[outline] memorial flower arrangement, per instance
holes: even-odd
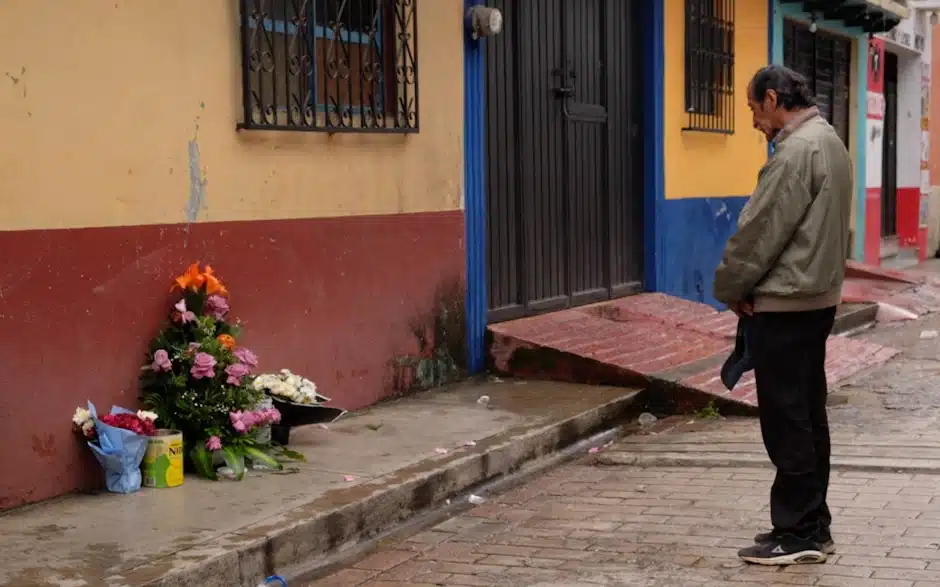
[[[331,400],[318,394],[316,385],[311,380],[295,374],[287,369],[282,369],[279,373],[265,374],[257,376],[253,382],[253,387],[274,397],[299,404],[308,405],[320,404]]]
[[[174,281],[171,293],[180,292],[180,297],[173,305],[167,324],[152,341],[141,371],[141,386],[143,403],[159,416],[162,426],[182,431],[188,467],[204,477],[217,480],[216,466],[222,460],[238,480],[244,476],[246,459],[267,468],[281,469],[283,458],[303,460],[303,456],[284,447],[274,446],[258,433],[261,428],[280,421],[280,412],[274,408],[259,408],[265,395],[253,385],[253,371],[258,365],[258,359],[252,351],[237,344],[241,328],[230,319],[228,290],[207,264],[202,270],[197,261]]]
[[[252,384],[253,388],[268,395],[271,399],[274,406],[280,411],[281,421],[271,426],[272,439],[282,444],[288,444],[291,428],[313,424],[322,424],[335,421],[346,413],[342,408],[324,405],[330,402],[330,398],[320,395],[314,382],[283,368],[280,372],[257,375]]]
[[[106,485],[109,491],[116,493],[131,493],[140,490],[142,480],[140,466],[145,454],[149,437],[156,434],[155,421],[159,415],[148,411],[133,412],[116,406],[112,407],[111,413],[99,417],[93,404],[88,401],[87,408],[77,407],[72,418],[73,427],[86,441],[105,473]]]

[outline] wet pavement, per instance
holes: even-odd
[[[367,557],[306,586],[426,587],[433,585],[485,585],[514,587],[623,585],[656,587],[801,585],[867,587],[923,587],[940,585],[940,335],[940,317],[931,316],[915,322],[880,326],[860,338],[905,350],[903,354],[881,367],[857,375],[831,394],[830,410],[835,464],[830,493],[837,552],[827,564],[776,569],[744,566],[735,554],[769,523],[767,498],[773,473],[764,455],[756,420],[674,418],[660,422],[645,435],[628,437],[598,454],[592,454],[501,495],[486,496],[488,501],[463,514],[394,542],[384,542]]]
[[[244,577],[262,576],[267,567],[280,568],[318,554],[355,533],[373,531],[372,526],[408,515],[411,501],[379,500],[383,495],[406,496],[409,481],[438,473],[453,463],[461,464],[439,489],[432,483],[422,486],[444,490],[479,475],[502,473],[501,467],[516,467],[517,451],[550,451],[554,446],[541,446],[539,433],[560,422],[569,432],[580,433],[579,423],[600,424],[607,408],[632,397],[632,390],[545,382],[503,382],[464,385],[387,403],[348,416],[324,429],[315,425],[293,431],[290,447],[305,454],[308,461],[291,466],[281,474],[251,473],[241,482],[208,482],[188,475],[182,488],[146,489],[132,495],[75,495],[0,514],[0,586],[119,587],[126,585],[189,585],[235,587],[223,573]],[[203,574],[197,579],[178,579],[194,569]],[[604,413],[593,423],[585,414]],[[485,406],[477,402],[484,394],[491,399]],[[478,465],[489,456],[486,472]],[[347,515],[328,516],[341,510]],[[254,585],[253,578],[241,582]]]

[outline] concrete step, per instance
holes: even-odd
[[[867,327],[875,324],[878,311],[878,307],[876,303],[843,303],[838,308],[833,331],[836,335],[856,332]]]

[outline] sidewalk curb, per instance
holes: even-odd
[[[774,468],[766,455],[754,453],[716,454],[691,455],[677,452],[647,453],[608,452],[592,458],[592,464],[599,466],[629,466],[643,468],[666,467],[742,468]],[[936,460],[879,458],[875,457],[840,457],[834,454],[831,459],[831,467],[833,471],[845,471],[926,474],[940,475],[940,465]]]
[[[388,540],[396,541],[437,525],[450,518],[462,515],[478,507],[468,502],[469,495],[476,494],[485,498],[512,490],[550,470],[582,458],[593,448],[599,449],[615,441],[624,434],[622,427],[614,427],[585,438],[554,453],[525,464],[514,472],[484,483],[455,496],[443,505],[414,516],[388,530],[361,541],[304,565],[286,570],[285,575],[290,582],[296,581],[310,583],[349,566],[373,553]]]
[[[526,464],[554,453],[621,422],[636,410],[640,391],[625,389],[623,396],[564,419],[510,430],[497,436],[479,441],[476,447],[454,452],[448,459],[422,462],[354,487],[327,493],[311,502],[268,520],[150,562],[103,581],[109,587],[179,587],[197,585],[201,587],[257,587],[267,575],[293,567],[306,566],[316,559],[327,556],[348,545],[376,535],[425,510],[443,504],[451,497],[514,472]]]

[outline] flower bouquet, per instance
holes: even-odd
[[[224,462],[238,480],[244,476],[246,459],[270,469],[283,469],[281,458],[303,460],[303,456],[285,448],[272,445],[262,432],[266,426],[280,421],[281,415],[276,408],[258,408],[265,395],[252,385],[252,371],[259,364],[254,352],[237,344],[240,328],[229,320],[228,291],[209,266],[202,270],[196,262],[176,279],[172,290],[183,293],[170,312],[169,322],[151,343],[141,374],[142,399],[146,405],[158,414],[164,426],[182,431],[188,468],[209,479],[217,480],[216,461]]]
[[[334,421],[346,413],[343,409],[322,405],[332,400],[317,393],[317,387],[311,380],[292,373],[289,369],[282,369],[279,373],[263,374],[255,378],[252,385],[257,390],[262,391],[271,397],[281,414],[281,422],[272,427],[272,438],[278,443],[287,444],[291,428],[297,426],[330,422]]]
[[[112,492],[126,494],[140,490],[142,479],[140,466],[146,451],[149,437],[157,433],[154,423],[158,416],[152,412],[143,411],[133,412],[116,406],[112,407],[111,413],[98,417],[95,406],[89,400],[87,409],[78,407],[73,416],[73,423],[76,429],[86,440],[96,458],[104,470],[107,489]]]

